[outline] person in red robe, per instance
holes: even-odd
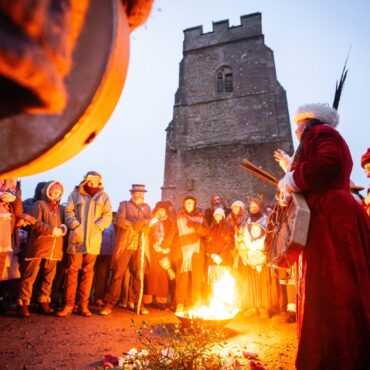
[[[283,179],[279,183],[280,193],[300,192],[304,195],[311,213],[307,242],[298,260],[298,300],[297,304],[298,348],[296,360],[297,370],[342,369],[368,369],[370,361],[370,281],[369,277],[370,239],[370,222],[366,214],[350,193],[350,175],[353,163],[347,144],[335,128],[339,120],[336,110],[324,104],[309,104],[298,108],[294,118],[297,125],[296,133],[300,144]]]

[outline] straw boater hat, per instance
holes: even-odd
[[[132,188],[130,190],[131,194],[133,192],[147,192],[146,188],[145,190],[145,185],[141,184],[132,184]]]
[[[299,107],[295,113],[294,117],[294,121],[297,125],[299,121],[305,119],[315,119],[334,128],[338,125],[339,121],[339,116],[336,110],[327,104],[317,103],[312,104],[306,104]]]

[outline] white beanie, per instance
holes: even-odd
[[[225,218],[225,212],[223,208],[216,208],[213,214],[213,216],[214,218],[216,214],[218,214],[222,215],[223,218]]]
[[[295,113],[294,117],[294,121],[296,124],[300,121],[304,119],[316,119],[325,124],[327,124],[332,127],[336,127],[339,122],[339,116],[336,110],[327,104],[317,103],[312,104],[308,104],[300,106]]]
[[[234,207],[232,206],[237,206],[243,209],[244,211],[245,207],[245,204],[241,201],[239,200],[237,200],[233,202],[231,206],[232,209]]]

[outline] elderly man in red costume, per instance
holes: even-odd
[[[297,126],[296,133],[300,144],[288,167],[286,175],[279,183],[281,193],[301,192],[307,201],[311,214],[307,243],[298,260],[298,308],[297,317],[299,338],[296,366],[298,370],[339,369],[368,369],[370,361],[369,354],[370,332],[370,284],[369,275],[370,239],[370,222],[364,211],[350,193],[350,175],[353,164],[348,146],[336,129],[339,117],[335,109],[323,104],[307,104],[297,110],[294,119]]]

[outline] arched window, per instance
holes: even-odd
[[[233,92],[233,77],[232,70],[229,66],[224,66],[220,68],[219,69],[216,74],[216,88],[217,94],[221,95],[219,94],[229,93]]]

